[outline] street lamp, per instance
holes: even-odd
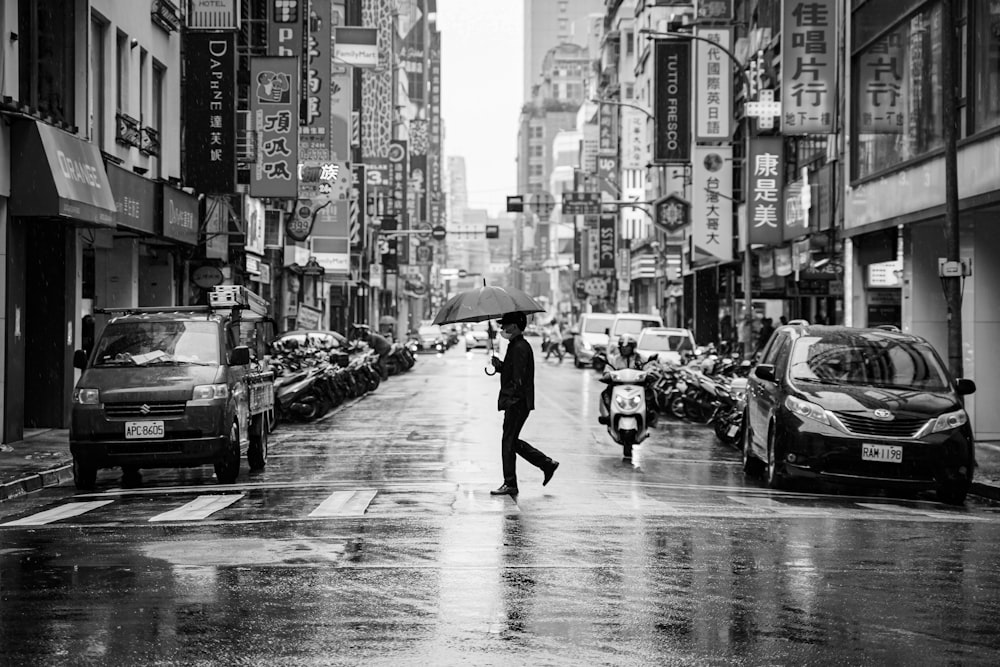
[[[747,212],[745,216],[744,260],[743,265],[744,313],[748,331],[752,322],[752,314],[753,310],[751,284],[751,246],[750,239],[751,223],[749,213],[749,202],[751,179],[751,165],[749,164],[751,127],[750,117],[772,115],[769,108],[758,108],[748,99],[752,88],[752,82],[749,75],[737,57],[729,50],[714,41],[692,33],[668,31],[659,31],[643,28],[637,32],[648,35],[647,39],[663,38],[699,41],[707,43],[726,55],[743,77],[746,88],[743,117],[745,150],[744,157],[744,203]],[[746,335],[744,342],[744,353],[747,358],[751,355],[753,347],[750,335]]]

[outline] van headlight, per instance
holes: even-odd
[[[216,384],[212,385],[200,385],[194,387],[192,400],[208,400],[222,398],[227,398],[229,395],[228,386],[225,384]]]
[[[968,421],[967,413],[963,408],[956,411],[944,414],[938,417],[934,424],[932,431],[934,433],[953,429],[965,425]]]
[[[784,405],[791,412],[799,417],[811,419],[827,425],[831,425],[825,410],[819,406],[815,404],[793,396],[787,396]]]
[[[75,388],[73,394],[73,402],[82,405],[96,405],[100,403],[99,394],[99,390],[95,388]]]

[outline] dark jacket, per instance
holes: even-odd
[[[503,411],[521,401],[525,403],[528,410],[534,410],[534,373],[533,352],[531,346],[521,334],[510,339],[505,358],[500,368],[501,382],[498,401],[498,410]]]
[[[384,337],[375,333],[371,333],[368,342],[372,349],[381,356],[387,356],[391,350],[391,343]]]

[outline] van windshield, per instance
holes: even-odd
[[[155,322],[120,322],[109,324],[104,331],[96,348],[94,367],[164,365],[218,365],[220,353],[219,328],[215,322],[207,321],[192,322],[180,321]]]

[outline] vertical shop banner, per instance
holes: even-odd
[[[692,264],[702,264],[708,262],[728,262],[733,260],[733,191],[732,146],[701,147],[697,145],[694,150],[692,181],[692,212],[691,219],[694,254]]]
[[[703,39],[696,41],[696,141],[701,142],[730,141],[732,133],[732,94],[733,90],[732,71],[732,64],[725,51],[731,51],[732,37],[732,30],[728,28],[699,28],[696,34]]]
[[[352,68],[338,61],[332,61],[329,85],[330,129],[330,149],[332,158],[343,160],[351,160],[350,150],[352,139],[353,95],[353,81]],[[331,22],[334,28],[345,25],[345,9],[342,1],[332,5]],[[324,0],[328,5],[330,0]]]
[[[782,131],[785,135],[822,134],[833,134],[837,100],[836,75],[836,0],[782,0],[781,96],[782,114]]]
[[[654,55],[655,63],[654,150],[654,161],[658,163],[689,163],[690,159],[692,118],[691,113],[691,51],[690,42],[656,40]]]
[[[599,154],[606,154],[617,153],[618,147],[617,126],[617,113],[619,108],[626,108],[602,102],[599,106],[598,124],[599,128]]]
[[[268,28],[267,55],[272,56],[298,58],[302,56],[304,43],[303,36],[303,30],[308,0],[269,0],[267,3],[269,12],[267,30]]]
[[[810,214],[812,206],[811,186],[808,180],[808,169],[802,168],[802,179],[787,184],[783,191],[784,220],[783,229],[783,240],[789,241],[810,233]]]
[[[429,199],[428,210],[428,222],[433,226],[441,225],[445,222],[442,198],[442,167],[441,163],[442,141],[441,97],[441,56],[440,33],[436,30],[431,33],[431,45],[429,57],[429,99],[428,103],[429,137],[428,172],[427,187]]]
[[[380,263],[385,274],[398,274],[398,246],[396,237],[389,236],[383,233],[378,236],[378,249],[380,256]],[[397,217],[391,216],[382,216],[381,227],[381,232],[392,232],[397,230]]]
[[[749,244],[779,245],[782,241],[784,208],[781,198],[784,171],[783,156],[783,139],[779,136],[751,138],[749,156],[750,169],[749,173],[748,212],[750,233]]]
[[[396,217],[396,223],[401,231],[409,228],[406,216],[408,209],[408,200],[407,191],[409,170],[408,161],[408,142],[403,140],[391,140],[389,147],[389,184],[390,190],[389,199],[386,204],[387,213]],[[407,264],[407,243],[399,244],[397,257],[400,264]]]
[[[609,214],[601,214],[600,219],[598,233],[598,269],[614,269],[616,256],[617,224],[617,215]]]
[[[858,95],[858,111],[855,122],[859,134],[886,133],[891,134],[902,134],[907,100],[905,93],[903,75],[905,64],[901,31],[893,31],[870,44],[857,59]]]
[[[329,2],[312,2],[310,6],[310,18],[308,22],[307,45],[305,52],[306,68],[306,81],[304,94],[306,102],[301,118],[299,141],[300,158],[304,160],[330,160],[331,55],[332,47],[331,6]]]
[[[185,129],[184,133],[185,183],[205,193],[230,193],[236,190],[236,33],[207,33],[193,31],[185,37],[185,57],[184,102]]]
[[[365,172],[365,165],[356,163],[353,167],[352,190],[350,202],[350,219],[349,236],[352,253],[358,254],[364,251],[367,226],[367,178]]]
[[[637,109],[623,107],[621,111],[621,123],[622,129],[621,142],[622,170],[644,170],[650,161],[649,156],[647,134],[647,118],[645,114]]]
[[[610,206],[612,210],[617,211],[617,206],[611,202],[618,200],[618,179],[618,162],[617,155],[603,155],[598,158],[597,171],[599,178],[599,189],[601,193],[601,199],[604,203],[603,206]]]
[[[256,163],[251,171],[250,194],[255,197],[298,198],[298,167],[299,99],[296,92],[298,79],[298,59],[291,57],[251,57],[250,110],[253,128],[257,134],[259,146]]]

